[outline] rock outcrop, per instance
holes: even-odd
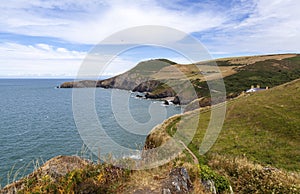
[[[146,93],[145,97],[148,98],[152,99],[156,99],[170,97],[174,97],[176,94],[172,88],[165,88],[161,90],[161,91],[153,93],[149,92],[150,93]]]
[[[211,193],[213,194],[217,194],[215,184],[213,180],[205,180],[201,181],[201,183],[204,187],[206,191]]]
[[[157,80],[149,80],[141,83],[133,89],[133,92],[151,92],[155,90],[155,89],[161,85],[161,82]]]
[[[193,190],[192,182],[191,182],[190,178],[186,169],[182,167],[178,168],[174,168],[170,173],[168,179],[167,178],[163,184],[162,189],[163,193],[168,194],[178,193],[182,194],[189,193]]]

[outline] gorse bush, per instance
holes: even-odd
[[[199,165],[200,177],[202,181],[209,181],[207,180],[213,181],[216,189],[217,193],[224,193],[225,191],[229,191],[230,185],[230,184],[226,177],[223,176],[218,174],[209,167],[210,166],[204,165]]]

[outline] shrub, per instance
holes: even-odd
[[[209,180],[214,181],[217,193],[222,193],[229,190],[230,184],[228,180],[223,176],[218,174],[212,170],[209,166],[205,165],[199,165],[200,176],[202,181],[206,181]]]

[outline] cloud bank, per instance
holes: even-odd
[[[1,14],[0,19],[0,63],[0,76],[33,74],[38,75],[46,74],[57,75],[75,75],[84,57],[91,47],[113,33],[131,27],[143,25],[159,25],[171,27],[185,32],[192,35],[204,44],[212,55],[216,57],[273,53],[299,52],[300,34],[300,13],[298,9],[300,5],[300,1],[290,0],[254,0],[250,1],[242,0],[228,0],[216,1],[204,0],[200,1],[184,0],[144,0],[138,1],[130,0],[126,1],[114,0],[91,0],[87,1],[77,0],[67,0],[63,1],[51,0],[46,1],[40,0],[27,1],[23,0],[8,1],[0,5]],[[136,60],[132,54],[132,58],[118,59],[124,65]]]

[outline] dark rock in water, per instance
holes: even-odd
[[[147,99],[149,94],[150,93],[146,93],[144,97]]]
[[[136,95],[136,97],[141,98],[145,97],[141,95]]]
[[[182,193],[182,194],[186,193],[190,193],[193,188],[190,178],[186,169],[182,167],[173,169],[172,170],[169,175],[169,178],[164,182],[163,187],[162,189],[164,193]]]
[[[164,105],[169,105],[169,102],[166,100],[164,100]]]
[[[175,96],[173,100],[171,102],[176,105],[180,105],[180,100],[178,96]]]

